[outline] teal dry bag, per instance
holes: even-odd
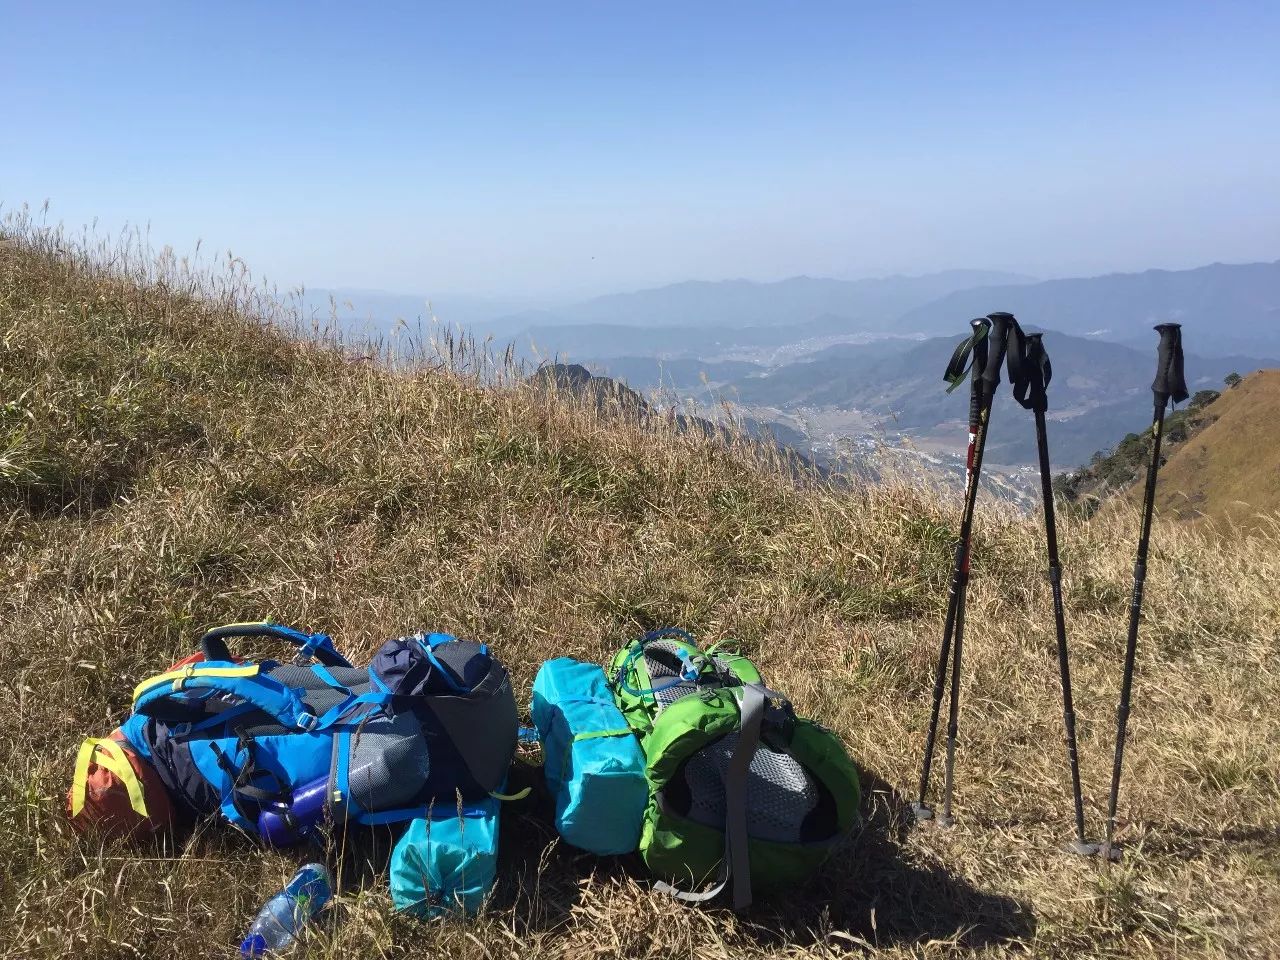
[[[534,680],[531,712],[543,748],[545,781],[555,800],[555,826],[566,843],[599,855],[623,854],[636,850],[649,794],[643,752],[628,723],[616,706],[605,673],[599,666],[565,657],[545,662]]]

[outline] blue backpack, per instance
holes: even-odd
[[[370,825],[402,822],[425,816],[437,802],[448,809],[485,799],[503,787],[517,742],[518,718],[508,672],[484,645],[441,634],[418,634],[387,641],[366,668],[356,668],[336,651],[328,635],[304,633],[272,623],[231,624],[206,633],[200,641],[204,659],[143,681],[134,691],[133,714],[120,729],[131,746],[154,767],[176,805],[192,819],[217,813],[245,832],[280,846],[298,840],[321,822]],[[253,636],[283,639],[298,646],[295,663],[235,661],[227,645],[228,639]]]

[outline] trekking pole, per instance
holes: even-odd
[[[953,391],[972,372],[966,463],[965,506],[960,535],[956,543],[953,569],[949,587],[948,606],[934,681],[931,716],[927,732],[917,801],[911,806],[918,821],[931,819],[934,811],[926,804],[927,791],[943,694],[946,687],[947,667],[953,635],[961,608],[960,597],[967,574],[968,537],[972,519],[971,492],[977,484],[973,472],[977,437],[982,419],[983,399],[981,376],[988,352],[987,339],[990,323],[985,317],[971,320],[972,334],[956,348],[944,374],[944,380],[949,383],[948,392]]]
[[[1076,832],[1076,837],[1069,849],[1077,854],[1090,855],[1098,852],[1098,846],[1086,841],[1076,730],[1061,584],[1061,569],[1058,551],[1054,499],[1046,429],[1047,387],[1052,377],[1052,369],[1039,332],[1022,337],[1018,328],[1016,346],[1011,344],[1009,354],[1010,377],[1014,384],[1015,399],[1034,414],[1048,558],[1048,573],[1052,594],[1058,660],[1063,702],[1063,720],[1072,786]],[[1020,370],[1015,374],[1015,355]]]
[[[1113,845],[1127,724],[1130,711],[1132,685],[1154,502],[1165,410],[1170,397],[1176,403],[1186,399],[1188,394],[1184,377],[1180,324],[1166,323],[1153,328],[1160,334],[1157,371],[1152,386],[1154,397],[1153,447],[1146,480],[1141,528],[1133,576],[1133,587],[1122,683],[1117,712],[1117,728],[1113,772],[1110,791],[1105,842],[1100,849],[1109,861],[1119,859],[1119,852]]]
[[[1000,368],[1006,351],[1009,330],[1016,322],[1011,314],[1000,312],[989,314],[990,326],[988,355],[982,370],[982,407],[966,508],[966,525],[962,531],[964,546],[963,577],[958,605],[952,654],[947,750],[944,772],[944,800],[940,823],[950,826],[953,821],[951,814],[954,764],[958,727],[963,639],[970,561],[970,542],[974,509],[993,402],[1000,379]]]

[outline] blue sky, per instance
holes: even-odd
[[[6,114],[0,138],[0,199],[7,207],[50,200],[50,217],[68,225],[148,223],[153,241],[232,250],[279,284],[567,297],[694,278],[774,279],[797,274],[851,277],[963,267],[1007,269],[1047,276],[1280,258],[1280,3],[526,3],[507,5],[263,3],[14,4],[0,0],[0,79]]]

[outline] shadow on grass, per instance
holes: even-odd
[[[735,926],[762,947],[805,946],[821,941],[861,941],[877,947],[943,941],[974,949],[1029,940],[1036,929],[1031,909],[1009,897],[983,891],[937,864],[923,865],[904,860],[903,843],[914,822],[907,801],[882,778],[863,770],[863,826],[822,868],[814,882],[795,892],[758,900]],[[553,803],[542,786],[540,769],[532,767],[521,784],[534,787],[530,798],[504,814],[500,879],[491,908],[512,911],[520,934],[553,929],[568,922],[584,881],[606,882],[612,877],[629,877],[644,887],[653,882],[638,855],[597,857],[554,842]]]
[[[758,903],[749,913],[753,935],[762,945],[809,944],[819,940],[853,938],[878,948],[947,940],[961,947],[975,949],[1030,940],[1036,928],[1031,909],[1013,898],[984,891],[939,865],[914,863],[904,857],[904,843],[915,822],[908,803],[894,787],[872,772],[860,769],[864,795],[862,828],[827,863],[812,884],[796,893]]]
[[[981,890],[937,864],[914,863],[906,858],[904,842],[915,821],[904,798],[879,776],[863,770],[863,825],[806,886],[793,892],[760,899],[733,924],[738,933],[762,947],[807,946],[821,942],[878,947],[945,941],[971,950],[1026,941],[1035,933],[1032,911],[1015,899]],[[550,931],[569,924],[584,885],[631,879],[644,888],[653,882],[638,855],[596,857],[559,842],[553,825],[554,803],[543,785],[540,766],[516,763],[507,787],[512,794],[530,786],[528,798],[508,804],[501,817],[498,882],[486,910],[509,916],[517,936]],[[338,863],[341,886],[347,891],[386,883],[387,865],[396,834],[388,829],[350,831],[329,846],[329,863]],[[295,852],[300,858],[321,853],[313,847]]]

